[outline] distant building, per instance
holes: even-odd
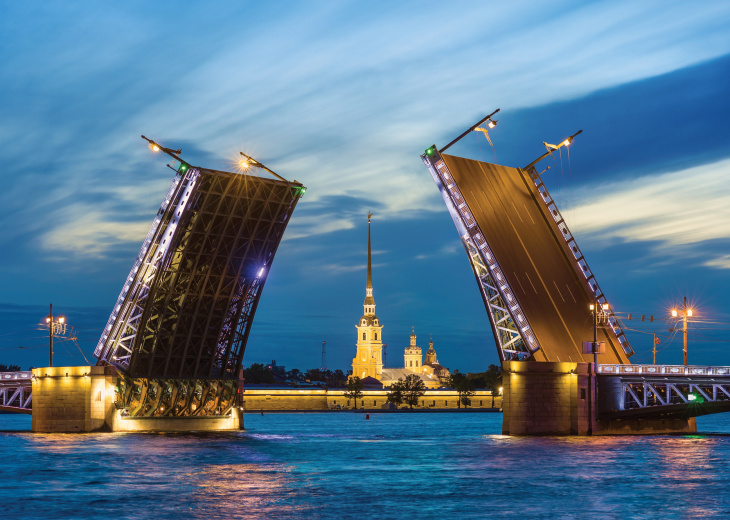
[[[417,346],[415,330],[410,337],[410,343],[404,350],[404,368],[383,368],[382,371],[381,381],[384,387],[388,387],[400,379],[404,379],[411,374],[417,374],[424,382],[427,388],[438,388],[444,385],[450,374],[448,369],[439,364],[437,358],[432,339],[429,343],[429,348],[426,354],[426,363],[422,362],[423,358],[421,348]]]
[[[364,302],[364,313],[356,326],[357,332],[356,355],[352,362],[352,376],[356,376],[362,379],[371,378],[379,381],[386,387],[412,374],[418,375],[424,382],[427,388],[437,388],[442,386],[449,374],[449,370],[438,363],[432,340],[430,341],[425,363],[424,364],[421,348],[417,346],[415,331],[411,335],[410,345],[404,349],[404,368],[383,368],[382,355],[383,348],[382,335],[383,326],[375,313],[375,304],[373,294],[371,252],[371,222],[372,212],[368,216],[368,245],[366,295]]]

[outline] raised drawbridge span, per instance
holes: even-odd
[[[607,300],[567,224],[535,167],[537,162],[562,146],[570,144],[575,134],[558,145],[545,144],[549,151],[525,168],[508,167],[446,154],[433,145],[420,155],[438,188],[455,224],[473,271],[484,303],[501,361],[531,361],[557,363],[590,363],[591,384],[578,399],[593,401],[588,409],[592,415],[610,418],[691,417],[730,410],[730,367],[633,365],[628,362],[633,351],[618,321],[610,310],[602,310]],[[444,150],[473,130],[488,131],[478,125],[490,121],[495,111],[446,146]],[[601,315],[601,327],[595,327],[590,309],[592,305]],[[595,355],[594,345],[605,344]]]
[[[99,365],[112,366],[122,375],[117,393],[117,406],[132,416],[152,416],[222,415],[235,404],[238,380],[245,348],[257,306],[277,249],[296,204],[306,189],[301,183],[287,181],[247,155],[243,165],[267,170],[277,178],[271,179],[244,173],[227,172],[193,166],[181,159],[179,150],[170,150],[148,139],[151,149],[166,152],[173,160],[175,175],[124,284],[94,353]]]
[[[583,342],[593,338],[592,321],[588,310],[591,303],[605,303],[606,299],[566,223],[544,184],[533,168],[525,170],[442,154],[434,145],[422,157],[439,189],[458,231],[470,262],[486,308],[501,360],[525,360],[571,362],[591,361],[591,354],[583,354]],[[601,361],[624,365],[633,352],[617,320],[609,314],[606,320],[608,326],[599,329],[599,341],[605,342],[606,348]]]

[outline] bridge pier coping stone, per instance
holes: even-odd
[[[502,363],[503,373],[503,435],[616,435],[631,434],[635,435],[654,434],[693,433],[697,430],[695,419],[672,419],[666,418],[646,419],[630,418],[606,420],[597,419],[591,363],[516,361],[506,361]]]
[[[243,416],[240,409],[234,408],[228,416],[213,417],[130,418],[121,416],[114,404],[117,375],[112,367],[89,366],[49,367],[33,369],[33,397],[31,431],[42,433],[83,433],[105,431],[110,432],[153,431],[214,431],[243,429]]]

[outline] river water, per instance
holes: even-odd
[[[500,413],[423,413],[371,414],[368,421],[362,413],[246,414],[246,432],[203,434],[94,434],[46,435],[29,433],[30,416],[0,415],[0,518],[85,519],[153,518],[157,519],[218,518],[576,518],[730,518],[730,413],[698,419],[698,429],[708,433],[689,436],[538,438],[502,437]]]

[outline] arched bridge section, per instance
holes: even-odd
[[[458,231],[473,269],[489,318],[501,360],[530,360],[556,362],[592,362],[592,354],[583,354],[583,341],[593,340],[592,320],[588,305],[595,302],[604,303],[606,299],[552,198],[534,169],[529,171],[442,154],[434,146],[422,157],[441,193]],[[605,353],[600,354],[599,361],[603,363],[626,364],[633,352],[616,319],[609,314],[606,326],[598,329],[598,341],[605,342]]]

